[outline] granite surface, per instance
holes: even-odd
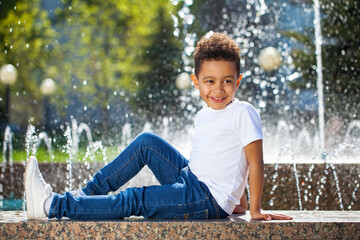
[[[232,215],[227,219],[215,220],[183,221],[161,220],[150,220],[132,217],[126,220],[110,221],[75,221],[67,219],[59,220],[28,220],[25,212],[20,212],[8,211],[6,212],[0,212],[0,239],[49,239],[53,238],[60,239],[241,239],[356,239],[360,239],[360,211],[270,211],[273,213],[279,213],[292,216],[295,219],[288,221],[257,221],[251,220],[249,214],[241,215]]]

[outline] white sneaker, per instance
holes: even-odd
[[[32,219],[47,218],[44,208],[44,204],[46,200],[52,193],[52,189],[50,185],[45,182],[39,170],[37,159],[35,157],[31,156],[28,160],[26,167],[25,174],[25,184],[26,202],[28,219]]]

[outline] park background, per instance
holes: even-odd
[[[164,124],[170,129],[168,135],[179,135],[191,126],[194,116],[203,104],[193,87],[176,86],[176,79],[183,73],[192,74],[192,55],[196,41],[210,31],[225,32],[235,39],[242,50],[241,71],[245,77],[236,96],[241,100],[249,101],[260,111],[265,131],[271,135],[280,119],[286,122],[290,130],[306,128],[316,133],[318,126],[318,108],[316,86],[316,64],[313,2],[306,0],[269,1],[203,0],[186,1],[144,0],[125,1],[69,0],[15,0],[0,2],[0,65],[11,64],[17,69],[17,81],[11,85],[0,84],[0,139],[4,139],[5,128],[9,124],[13,133],[14,161],[25,161],[25,135],[29,125],[35,126],[37,133],[44,131],[50,136],[52,146],[62,155],[67,140],[63,133],[73,120],[87,124],[91,129],[94,140],[101,140],[102,144],[108,147],[124,146],[146,126],[163,135]],[[359,119],[360,92],[360,50],[359,3],[355,1],[334,1],[320,0],[325,111],[326,122],[335,117],[340,123],[336,135],[343,136],[349,123],[355,119]],[[274,48],[281,54],[282,64],[276,69],[268,71],[259,66],[258,56],[261,50],[269,46]],[[49,94],[41,90],[41,86],[48,77],[54,81],[55,91]],[[131,130],[127,139],[123,137],[123,127],[127,123]],[[341,142],[341,136],[333,142]]]

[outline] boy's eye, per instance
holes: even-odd
[[[232,83],[232,80],[224,80],[224,83]]]
[[[214,82],[213,80],[208,80],[205,82],[210,84]]]

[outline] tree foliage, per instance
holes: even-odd
[[[38,103],[41,98],[41,94],[38,90],[42,79],[46,76],[49,70],[48,63],[54,51],[53,47],[57,34],[52,28],[47,12],[41,8],[41,4],[39,0],[32,1],[19,1],[13,8],[9,8],[2,13],[3,17],[0,27],[0,37],[1,41],[0,46],[0,64],[2,65],[10,63],[16,67],[18,71],[18,77],[16,83],[11,88],[11,107],[13,111],[10,121],[21,124],[24,119],[28,120],[32,118],[35,120],[39,120],[39,108]],[[5,86],[1,85],[1,96],[4,96]],[[1,100],[1,105],[5,106],[5,101]]]
[[[24,101],[23,108],[12,106],[12,116],[23,114],[21,125],[32,115],[35,119],[35,123],[41,123],[41,111],[33,109],[40,109],[37,103],[41,102],[43,97],[39,90],[42,79],[50,77],[55,80],[57,87],[56,95],[51,97],[52,103],[63,116],[69,115],[67,106],[72,104],[96,109],[105,129],[109,125],[109,109],[112,103],[121,101],[128,105],[131,99],[140,96],[145,92],[137,93],[156,86],[162,89],[171,89],[172,74],[176,72],[181,64],[178,62],[181,42],[174,37],[172,20],[170,14],[175,12],[174,7],[170,1],[162,0],[153,1],[139,0],[127,1],[73,0],[51,1],[33,0],[29,1],[18,1],[14,8],[8,7],[5,13],[0,14],[3,19],[0,29],[1,47],[0,63],[11,63],[18,68],[19,76],[17,84],[12,89],[18,95],[19,101]],[[132,106],[135,110],[140,107],[147,113],[153,106],[152,104],[145,106],[140,104],[147,98],[142,96],[142,101],[132,101]],[[177,94],[169,94],[168,99],[173,98]],[[33,108],[27,108],[29,102],[33,104]],[[170,101],[165,101],[165,105],[174,104]]]
[[[178,103],[178,98],[180,95],[180,91],[175,88],[175,78],[181,71],[183,67],[181,59],[182,44],[180,39],[174,37],[173,35],[174,27],[171,19],[167,12],[170,11],[163,6],[159,6],[158,15],[151,24],[157,29],[149,36],[150,44],[144,49],[144,53],[139,58],[149,69],[149,71],[139,73],[136,78],[139,80],[139,90],[136,97],[133,102],[138,108],[138,112],[146,115],[148,119],[157,125],[162,117],[167,116],[175,116],[181,114],[181,110]]]

